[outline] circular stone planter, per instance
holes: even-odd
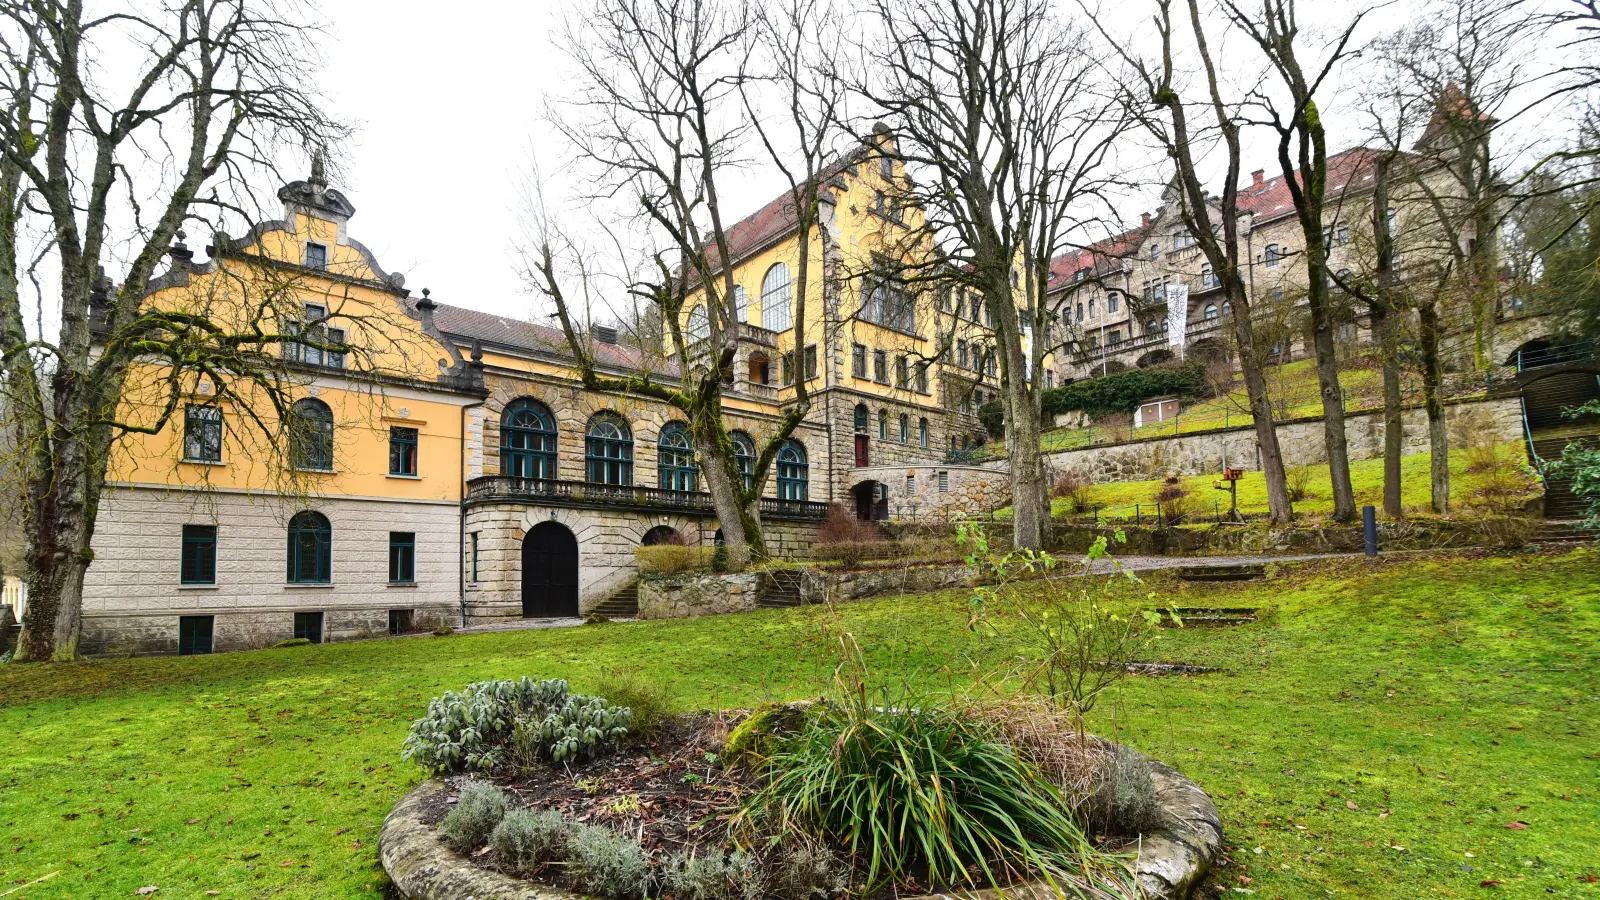
[[[379,839],[380,861],[401,896],[407,900],[594,900],[559,888],[526,882],[476,865],[438,841],[434,827],[423,822],[424,814],[447,797],[448,787],[442,778],[429,778],[404,796],[386,818]],[[1137,843],[1134,870],[1140,885],[1151,899],[1184,900],[1219,857],[1222,837],[1221,821],[1213,802],[1198,785],[1165,764],[1124,748],[1147,762],[1154,782],[1159,815],[1156,826],[1145,830]],[[1055,896],[1046,885],[1041,883],[1009,886],[1004,892],[1005,897],[1042,898]],[[998,891],[989,889],[973,892],[978,897],[998,897]]]

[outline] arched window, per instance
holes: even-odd
[[[706,306],[697,304],[690,312],[687,319],[686,336],[690,342],[708,339],[710,333],[710,321]]]
[[[889,436],[888,431],[889,414],[886,409],[880,409],[878,421],[879,440],[887,441]]]
[[[782,500],[806,501],[808,497],[808,467],[806,451],[804,447],[798,440],[789,439],[779,451],[777,463],[778,497]]]
[[[331,410],[326,403],[316,399],[307,398],[298,401],[291,407],[288,421],[291,465],[297,469],[327,471],[333,469],[333,418]]]
[[[663,427],[658,444],[658,485],[663,490],[691,492],[696,490],[697,473],[692,438],[687,426],[678,422],[672,422]]]
[[[1281,251],[1279,245],[1273,243],[1266,245],[1264,253],[1264,262],[1267,267],[1273,267],[1277,266],[1281,258]]]
[[[1225,300],[1222,305],[1222,314],[1225,315],[1231,313],[1231,302]]]
[[[1219,316],[1219,309],[1215,303],[1209,303],[1204,307],[1203,314],[1203,318],[1208,321],[1217,319]]]
[[[1158,331],[1163,321],[1152,317],[1145,324],[1145,329],[1146,333],[1154,333]]]
[[[734,431],[729,434],[733,447],[737,469],[743,481],[744,486],[747,491],[752,488],[753,471],[756,455],[753,441],[748,435],[741,431]]]
[[[734,297],[737,322],[744,323],[748,321],[748,300],[747,295],[742,286],[735,286],[734,291]]]
[[[856,433],[864,434],[868,432],[870,414],[867,406],[863,403],[859,403],[855,406],[854,413],[854,429]]]
[[[301,511],[291,518],[288,529],[287,558],[287,582],[292,583],[327,583],[331,581],[331,527],[328,519],[320,513],[312,511]]]
[[[628,424],[617,414],[603,411],[592,418],[587,429],[586,444],[587,479],[590,483],[627,486],[632,484],[633,439]]]
[[[1211,265],[1207,264],[1202,266],[1201,281],[1202,290],[1219,286]]]
[[[557,430],[553,416],[545,404],[523,397],[507,405],[502,415],[501,430],[501,473],[515,478],[555,480],[557,476]]]
[[[902,413],[899,418],[899,439],[901,444],[908,444],[910,439],[909,415]]]
[[[1097,318],[1097,299],[1091,295],[1088,302],[1088,314],[1090,319],[1092,320]]]
[[[767,272],[763,279],[761,297],[763,327],[771,331],[780,332],[789,330],[792,326],[792,317],[789,272],[786,264],[780,262],[773,265]]]
[[[918,440],[919,446],[923,449],[928,449],[930,445],[929,423],[928,418],[924,417],[919,419],[918,430]]]

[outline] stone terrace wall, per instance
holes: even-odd
[[[1225,464],[1252,470],[1259,469],[1254,429],[1248,425],[1225,430],[1135,441],[1046,454],[1048,463],[1056,473],[1074,471],[1096,483],[1147,480],[1171,474],[1190,475],[1219,473]],[[1520,442],[1523,438],[1520,405],[1516,398],[1457,402],[1448,405],[1447,422],[1470,421],[1474,431],[1498,436],[1503,441]],[[1277,434],[1287,466],[1295,466],[1327,463],[1321,417],[1286,421],[1277,425]],[[1345,417],[1350,459],[1368,459],[1382,456],[1385,431],[1381,411],[1352,414]],[[1428,452],[1426,413],[1418,407],[1403,411],[1403,454]]]

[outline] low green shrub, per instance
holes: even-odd
[[[505,816],[507,809],[507,798],[500,789],[489,783],[474,780],[468,782],[461,791],[456,804],[440,823],[437,830],[440,839],[448,846],[461,853],[469,853],[484,845]]]
[[[627,707],[631,712],[630,731],[640,734],[651,734],[663,722],[676,713],[676,704],[673,693],[666,682],[646,677],[638,666],[612,668],[605,672],[596,684],[596,694],[619,706]]]
[[[517,873],[528,873],[543,865],[563,858],[570,840],[573,827],[557,810],[518,809],[506,814],[492,832],[489,841],[501,865]]]
[[[999,400],[991,400],[979,407],[977,413],[980,423],[991,438],[1000,439],[1005,436],[1004,408]]]
[[[1121,749],[1107,756],[1095,774],[1095,789],[1084,810],[1092,827],[1120,834],[1138,834],[1156,822],[1159,812],[1154,782],[1147,763],[1135,753]]]
[[[534,758],[561,761],[589,756],[625,734],[632,714],[628,709],[613,706],[600,698],[569,694],[566,680],[535,681],[525,677],[517,681],[488,681],[469,684],[461,692],[448,692],[430,702],[426,715],[413,722],[401,756],[433,771],[457,772],[473,770],[488,771],[506,762],[508,749],[517,733],[521,735],[517,748],[525,764]]]
[[[1047,422],[1058,413],[1080,409],[1092,417],[1135,410],[1145,399],[1165,395],[1176,395],[1185,399],[1208,396],[1210,389],[1204,362],[1196,360],[1175,367],[1165,366],[1123,371],[1083,380],[1045,391],[1043,398],[1043,413]]]
[[[702,855],[676,854],[664,867],[664,879],[667,890],[679,900],[757,900],[764,895],[765,878],[757,860],[748,854],[738,851],[724,855],[716,851]]]
[[[770,780],[743,805],[737,820],[763,834],[786,834],[797,828],[865,863],[864,893],[900,884],[983,886],[1009,870],[1068,872],[1095,852],[1067,811],[1059,793],[1011,748],[995,739],[992,727],[927,703],[871,701],[862,693],[815,718],[797,738],[780,746],[767,758]]]
[[[714,550],[703,546],[687,546],[666,544],[636,547],[634,551],[640,573],[646,575],[673,575],[710,568]]]
[[[568,873],[579,889],[590,893],[628,900],[645,896],[651,887],[651,873],[648,859],[636,840],[615,833],[602,826],[580,825],[573,832],[568,849]]]

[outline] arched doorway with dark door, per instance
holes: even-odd
[[[888,520],[888,487],[881,482],[868,480],[860,483],[852,488],[857,518],[864,521]]]
[[[536,525],[527,532],[522,545],[522,614],[524,618],[548,618],[575,617],[579,615],[579,558],[577,540],[569,529],[555,521],[546,521]]]

